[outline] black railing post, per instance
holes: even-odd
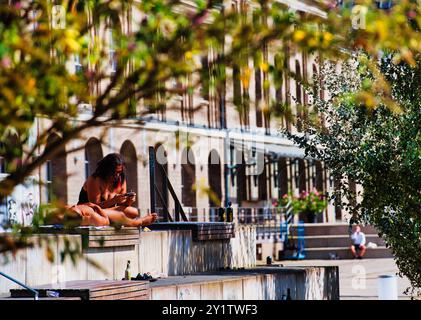
[[[178,203],[179,202],[175,202],[175,221],[180,221],[180,207]]]
[[[155,182],[155,164],[156,166],[155,159],[155,150],[153,146],[149,147],[149,163],[150,183],[150,200],[151,208],[150,208],[152,213],[156,211],[156,203]]]
[[[173,221],[171,216],[169,215],[169,211],[165,201],[164,200],[163,196],[157,187],[155,185],[155,191],[159,198],[163,204],[162,212],[163,214],[163,220],[164,222]],[[158,163],[157,165],[159,165]]]
[[[172,197],[174,201],[175,209],[175,221],[180,221],[180,216],[184,221],[188,221],[186,216],[169,179],[166,171],[162,165],[156,161],[156,155],[154,147],[149,147],[149,160],[150,182],[150,192],[151,212],[155,212],[156,208],[156,197],[157,193],[164,205],[163,212],[165,222],[169,220],[173,221],[169,213],[168,206],[168,198],[165,194],[167,189]],[[159,169],[163,179],[163,183],[164,195],[161,194],[156,185],[155,173],[156,168]]]
[[[163,192],[162,196],[164,205],[164,217],[168,220],[169,213],[168,208],[169,204],[168,197],[168,188],[167,177],[163,177],[162,182],[162,192]],[[163,167],[158,160],[157,164],[158,166],[163,168]],[[162,172],[162,171],[163,170],[159,171]]]

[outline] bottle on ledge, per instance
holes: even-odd
[[[126,268],[125,273],[125,278],[123,279],[127,280],[131,280],[131,276],[130,263],[130,259],[129,261],[128,259]]]
[[[231,207],[232,203],[230,202],[228,202],[228,207],[226,209],[226,221],[229,222],[233,222],[234,218],[233,220],[233,208]]]
[[[226,216],[224,208],[220,207],[218,211],[219,221],[220,222],[226,222]]]

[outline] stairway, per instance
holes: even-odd
[[[349,248],[351,244],[349,232],[349,225],[346,223],[310,223],[308,224],[304,224],[304,231],[305,251],[306,259],[332,259],[333,255],[340,259],[352,259],[353,257]],[[375,248],[368,248],[363,258],[392,258],[393,256],[391,250],[386,248],[384,240],[379,237],[375,228],[371,226],[364,226],[360,229],[366,234],[366,245],[371,242],[378,246]],[[294,239],[296,239],[297,229],[297,225],[292,225],[290,231]]]

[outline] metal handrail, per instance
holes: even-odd
[[[32,288],[24,284],[10,276],[0,271],[0,275],[17,284],[21,286],[31,292],[34,293],[34,300],[38,300],[39,294],[39,292]]]

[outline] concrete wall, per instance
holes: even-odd
[[[76,280],[122,280],[128,259],[131,261],[131,273],[134,278],[138,272],[164,273],[170,275],[184,275],[198,272],[215,271],[225,267],[238,268],[248,268],[256,266],[255,249],[255,227],[250,226],[242,227],[236,229],[236,237],[230,240],[221,240],[192,242],[191,231],[163,231],[141,232],[139,240],[139,244],[131,247],[95,248],[84,250],[82,258],[73,264],[68,254],[63,262],[60,258],[60,254],[64,251],[79,253],[81,246],[81,237],[77,235],[48,235],[32,237],[36,246],[18,251],[16,256],[0,256],[0,270],[24,283],[31,285],[36,285]],[[0,294],[7,293],[10,288],[18,288],[10,281],[0,276]],[[48,259],[48,255],[54,259],[52,264]]]
[[[215,300],[283,300],[285,297],[289,288],[292,300],[339,300],[339,280],[338,267],[331,267],[303,267],[291,269],[285,268],[259,268],[235,273],[226,274],[222,273],[211,277],[205,276],[194,276],[194,279],[189,279],[190,283],[185,283],[183,279],[174,280],[172,284],[163,283],[158,285],[152,285],[151,290],[151,300],[202,300],[206,299]]]

